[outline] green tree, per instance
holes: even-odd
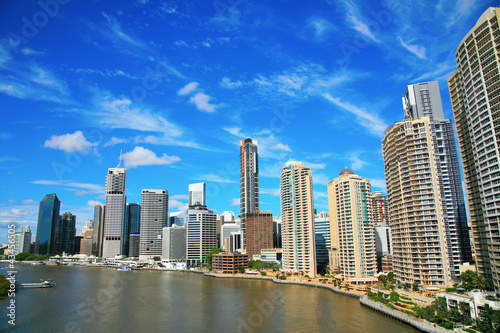
[[[4,275],[0,275],[0,297],[2,297],[7,296],[10,288],[10,283],[6,278]]]
[[[154,258],[153,256],[153,260],[156,261],[154,262],[161,261],[161,257],[156,256]]]
[[[396,291],[392,291],[394,292],[391,292],[390,297],[390,301],[393,302],[398,302],[400,299],[400,295]]]
[[[469,270],[460,275],[459,279],[461,282],[461,287],[465,289],[466,291],[470,291],[474,289],[484,290],[488,290],[488,285],[486,279],[481,276],[477,275],[479,274],[473,271]]]
[[[382,284],[385,290],[387,288],[388,280],[388,276],[386,275],[381,275],[379,278],[379,282],[382,283]]]
[[[236,268],[238,268],[238,272],[243,274],[245,272],[245,268],[241,265],[240,265]]]
[[[210,272],[211,269],[212,271],[212,258],[213,254],[215,254],[219,253],[224,252],[221,248],[212,248],[210,253],[206,255],[205,260],[206,266]]]

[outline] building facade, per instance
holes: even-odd
[[[373,277],[376,273],[376,256],[374,230],[372,215],[371,188],[369,180],[362,178],[347,168],[340,172],[339,177],[334,179],[328,183],[328,192],[330,215],[330,228],[333,253],[337,252],[339,268],[345,280],[354,281],[368,277]]]
[[[233,222],[234,223],[225,223],[221,228],[221,245],[223,249],[227,252],[231,252],[229,250],[229,239],[231,234],[234,233],[240,232],[240,226]]]
[[[325,267],[329,265],[329,258],[328,251],[331,247],[330,217],[328,213],[321,210],[314,218],[315,235],[316,249],[316,261],[318,267]]]
[[[246,239],[247,227],[246,214],[259,212],[259,179],[258,156],[258,145],[256,140],[248,139],[240,141],[240,222],[242,238],[242,245],[243,251],[246,251]]]
[[[239,253],[219,253],[212,256],[212,269],[219,272],[224,273],[233,274],[238,273],[240,265],[244,269],[248,268],[248,263],[249,259],[248,255]]]
[[[124,255],[129,256],[130,238],[130,234],[136,234],[140,233],[140,216],[141,208],[140,204],[136,203],[126,203],[125,219],[124,232]]]
[[[65,213],[59,216],[59,220],[56,229],[55,233],[56,243],[56,247],[55,254],[63,255],[63,253],[70,254],[75,254],[75,246],[76,226],[76,216],[69,212],[65,212]],[[79,248],[78,250],[76,253],[79,253]]]
[[[40,202],[38,218],[37,229],[35,244],[35,254],[39,255],[56,254],[56,242],[55,231],[59,220],[60,204],[61,204],[56,194],[47,194],[41,202]]]
[[[123,254],[124,238],[125,211],[126,203],[125,189],[126,185],[126,169],[121,167],[121,162],[118,168],[109,168],[106,180],[106,200],[105,219],[104,227],[102,256],[106,258]]]
[[[92,254],[97,257],[102,257],[102,249],[104,234],[104,227],[105,209],[105,205],[99,204],[94,207],[93,237],[92,238]]]
[[[142,260],[146,260],[162,256],[162,242],[163,228],[167,227],[168,213],[168,191],[161,189],[143,189],[142,194],[140,220],[140,236],[139,259]]]
[[[273,223],[271,211],[262,211],[258,213],[246,213],[246,220],[247,231],[246,236],[246,253],[251,260],[254,255],[260,255],[262,249],[268,249],[273,247]]]
[[[500,8],[489,8],[481,16],[475,25],[465,36],[459,44],[455,53],[457,69],[448,80],[448,84],[455,123],[467,197],[477,270],[496,290],[500,292],[500,195],[500,158],[499,153],[500,141],[496,134],[500,131],[500,63],[496,48],[499,32]]]
[[[187,210],[186,215],[186,260],[188,266],[194,266],[204,264],[206,257],[211,251],[211,249],[217,247],[216,222],[217,215],[204,206],[195,206]]]
[[[452,285],[450,268],[449,235],[447,231],[445,201],[440,180],[439,166],[436,160],[437,143],[434,139],[433,132],[434,124],[429,117],[423,117],[416,120],[407,119],[401,122],[397,122],[386,130],[382,143],[388,199],[389,214],[391,222],[392,244],[394,275],[397,282],[410,285],[417,284],[425,288],[443,288]]]
[[[205,206],[206,204],[206,184],[203,182],[199,183],[191,184],[188,187],[189,192],[188,205],[189,206]]]
[[[162,257],[161,255],[162,260],[173,261],[180,261],[186,259],[186,228],[175,225],[170,227],[163,228],[163,234]]]
[[[377,265],[378,271],[383,271],[382,259],[384,256],[392,253],[392,245],[391,247],[392,239],[391,228],[389,227],[388,220],[389,222],[388,211],[387,196],[380,192],[373,192],[371,197],[372,207],[372,217],[374,225],[376,247]]]
[[[438,170],[438,178],[443,204],[443,216],[448,238],[448,250],[450,265],[451,278],[459,278],[459,264],[472,261],[472,256],[467,219],[457,152],[455,137],[451,120],[444,119],[441,97],[437,80],[409,85],[403,98],[403,105],[406,119],[417,120],[427,116],[431,123],[431,136],[436,148],[433,152]]]
[[[282,226],[282,247],[283,255],[282,268],[287,271],[294,272],[298,272],[312,277],[316,277],[316,253],[315,244],[314,221],[313,187],[311,169],[303,167],[303,163],[296,161],[288,161],[282,171],[280,177],[280,199]]]
[[[16,231],[14,235],[14,250],[13,255],[15,256],[20,253],[30,253],[31,251],[31,241],[32,235],[31,230],[29,226],[22,226],[19,231]]]

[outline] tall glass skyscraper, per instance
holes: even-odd
[[[448,80],[449,89],[455,122],[467,196],[476,263],[478,273],[487,279],[497,292],[500,291],[500,197],[500,155],[499,151],[500,143],[500,82],[500,63],[498,55],[500,8],[487,8],[478,20],[473,28],[467,33],[459,44],[455,53],[457,69]]]
[[[130,238],[130,234],[140,234],[140,212],[141,206],[137,203],[127,203],[126,206],[125,220],[124,237],[124,255],[129,256]]]
[[[57,194],[47,194],[40,203],[39,210],[37,228],[35,248],[35,254],[42,255],[55,254],[56,246],[55,230],[58,222],[60,209],[60,202],[56,195]]]
[[[69,212],[65,212],[65,213],[59,216],[58,223],[55,233],[56,241],[56,248],[55,253],[61,255],[64,253],[69,254],[74,254],[75,252],[76,221],[76,216]]]
[[[102,204],[97,204],[94,208],[93,232],[92,243],[92,253],[94,256],[101,257],[102,255],[102,249],[104,233],[104,226],[105,208],[106,206]]]
[[[317,266],[325,268],[329,263],[329,250],[331,247],[330,220],[329,213],[321,211],[314,217],[314,221],[316,248],[316,258]]]
[[[259,212],[259,173],[258,164],[257,141],[248,138],[240,142],[240,216],[242,240],[242,248],[245,253],[246,249],[246,235],[247,231],[246,220],[246,214]]]
[[[300,272],[311,277],[315,277],[317,269],[316,264],[315,234],[314,225],[313,185],[312,180],[311,170],[304,167],[302,162],[294,161],[289,161],[283,169],[280,178],[280,194],[282,229],[282,243],[283,257],[282,266],[284,270],[292,272]]]
[[[126,203],[125,189],[126,181],[126,169],[120,167],[121,163],[118,168],[109,168],[106,180],[106,202],[103,246],[103,252],[102,256],[105,258],[123,254],[124,240],[125,209]]]

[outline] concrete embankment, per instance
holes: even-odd
[[[340,289],[333,286],[302,281],[280,280],[273,277],[261,276],[252,276],[234,275],[211,273],[206,273],[203,275],[218,278],[232,278],[253,279],[268,280],[275,283],[290,284],[302,285],[310,287],[317,287],[331,290],[334,292],[343,294],[352,297],[358,298],[361,304],[371,309],[396,320],[412,326],[423,332],[431,332],[440,333],[451,332],[439,326],[435,326],[425,321],[421,321],[415,318],[395,310],[389,308],[382,304],[369,300],[368,296],[361,294]]]

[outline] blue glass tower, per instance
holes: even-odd
[[[52,254],[56,253],[56,241],[55,232],[59,217],[60,207],[60,202],[56,195],[57,194],[47,194],[44,199],[40,202],[35,247],[35,254],[41,255]]]
[[[141,208],[140,204],[136,203],[127,203],[126,206],[125,215],[124,238],[124,243],[123,254],[129,256],[130,256],[129,252],[130,244],[130,234],[140,234],[140,214]]]

